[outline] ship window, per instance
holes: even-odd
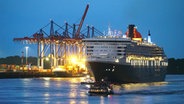
[[[94,48],[94,46],[87,46],[87,48]]]
[[[120,53],[116,54],[119,55],[123,55]]]
[[[122,52],[122,50],[117,50],[117,52]]]
[[[93,50],[87,50],[87,52],[93,52]]]
[[[124,47],[119,47],[119,46],[116,48],[122,48]]]

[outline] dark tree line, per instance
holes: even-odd
[[[14,65],[22,65],[22,57],[18,56],[9,56],[5,58],[0,58],[0,64]],[[37,65],[37,58],[35,57],[28,57],[27,59],[28,63],[31,63],[33,65]],[[27,63],[26,62],[26,58],[24,56],[23,60],[23,64]]]
[[[180,59],[170,58],[168,60],[169,65],[168,63],[167,72],[169,74],[184,74],[184,59]],[[0,58],[0,64],[15,65],[22,65],[22,57],[18,56],[11,56],[4,58]],[[31,63],[33,65],[37,65],[37,58],[35,57],[28,57],[28,63]],[[27,63],[26,62],[26,58],[24,56],[23,60],[23,64]],[[47,66],[48,68],[49,66],[48,62],[44,64],[48,64]]]
[[[170,74],[184,74],[184,59],[181,59],[169,58],[168,61],[167,73]]]

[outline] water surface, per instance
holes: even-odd
[[[115,95],[101,96],[89,96],[87,92],[89,88],[85,85],[81,85],[80,82],[84,80],[84,78],[35,78],[13,79],[0,79],[0,104],[16,104],[27,103],[25,104],[39,103],[43,104],[44,103],[48,104],[52,103],[57,104],[109,104],[163,104],[182,104],[184,101],[184,75],[167,75],[166,77],[166,81],[164,82],[155,83],[133,84],[115,85],[114,87]]]

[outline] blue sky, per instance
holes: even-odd
[[[108,25],[110,24],[111,28],[114,29],[123,31],[123,33],[126,32],[128,24],[134,24],[138,27],[138,31],[142,34],[143,37],[147,37],[148,30],[150,30],[152,37],[152,41],[158,45],[164,48],[166,54],[170,59],[171,57],[178,58],[184,58],[184,36],[183,32],[184,26],[184,0],[0,0],[0,37],[0,57],[4,57],[17,55],[21,56],[21,52],[26,50],[24,48],[28,44],[23,44],[19,42],[13,42],[13,38],[23,37],[31,35],[48,23],[49,23],[50,19],[54,20],[58,24],[62,26],[66,20],[70,24],[79,23],[82,15],[88,2],[90,4],[88,12],[83,26],[87,25],[92,25],[94,26],[103,32],[103,31],[107,30]],[[36,44],[29,45],[29,56],[36,56]]]

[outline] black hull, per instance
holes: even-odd
[[[166,71],[166,67],[156,67],[138,66],[132,66],[125,64],[112,63],[102,62],[88,62],[91,70],[94,76],[96,81],[101,81],[103,79],[108,81],[112,83],[122,83],[120,84],[127,83],[140,83],[153,82],[157,82],[164,81],[165,79]]]

